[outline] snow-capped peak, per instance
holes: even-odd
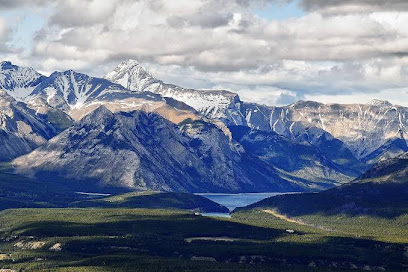
[[[162,81],[155,78],[139,63],[135,60],[130,59],[121,63],[111,72],[106,75],[105,78],[135,92],[150,92],[158,94],[164,97],[169,97],[182,102],[188,105],[209,118],[214,118],[224,120],[228,123],[239,124],[243,124],[244,120],[239,111],[241,101],[236,93],[232,93],[224,90],[198,90],[183,88],[175,85],[163,83]]]
[[[36,86],[40,84],[45,77],[40,74],[31,67],[20,67],[13,64],[9,61],[4,61],[0,63],[0,88],[5,90],[9,94],[18,100],[23,100],[30,95]]]
[[[148,86],[159,81],[153,77],[151,73],[144,68],[139,62],[133,59],[129,59],[124,61],[117,66],[113,71],[107,74],[104,78],[113,82],[118,83],[125,87],[125,88],[140,92],[145,91]]]
[[[51,106],[58,109],[67,110],[74,108],[79,108],[101,96],[107,96],[115,92],[130,92],[118,84],[115,84],[105,79],[92,77],[85,74],[79,73],[72,70],[68,70],[64,72],[54,72],[35,89],[30,97],[32,101],[36,98],[41,98]]]

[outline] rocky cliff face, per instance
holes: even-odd
[[[8,161],[16,157],[29,152],[40,145],[45,143],[49,139],[57,134],[58,130],[44,119],[39,116],[32,110],[27,107],[24,103],[18,102],[3,90],[0,90],[0,161]]]
[[[229,127],[234,138],[243,146],[247,152],[251,152],[268,163],[285,172],[305,180],[313,181],[317,189],[327,188],[339,183],[350,181],[350,177],[357,177],[360,173],[353,168],[346,167],[335,163],[331,160],[323,155],[316,147],[306,142],[298,143],[276,133],[271,131],[266,131],[254,130],[244,126]]]
[[[183,133],[175,125],[156,114],[141,111],[112,113],[104,107],[100,107],[71,128],[63,132],[33,152],[17,159],[13,163],[19,173],[27,175],[37,175],[46,174],[70,180],[98,181],[98,185],[134,189],[144,189],[197,192],[284,191],[308,190],[307,185],[281,178],[273,167],[254,157],[242,155],[243,150],[236,146],[230,145],[228,137],[213,125],[205,123],[201,128],[185,124]]]
[[[70,70],[63,72],[55,72],[49,77],[44,80],[35,88],[30,96],[25,100],[29,102],[40,98],[52,107],[68,112],[72,109],[79,109],[91,103],[95,103],[99,101],[111,101],[123,99],[134,96],[153,101],[162,99],[154,96],[138,95],[131,92],[118,84],[115,84],[107,80],[93,77]]]
[[[313,144],[317,137],[326,133],[326,138],[335,138],[343,142],[355,157],[365,162],[369,162],[374,163],[382,159],[387,158],[406,151],[406,146],[399,141],[393,141],[399,139],[405,140],[408,108],[392,105],[387,102],[382,102],[376,100],[368,104],[354,104],[350,105],[332,104],[326,104],[310,101],[300,101],[292,105],[284,107],[258,107],[254,109],[253,105],[247,105],[245,114],[249,126],[272,130],[289,138],[296,139],[307,139]],[[312,134],[311,136],[310,131],[322,131]]]
[[[187,118],[194,119],[199,118],[194,109],[179,101],[170,101],[171,98],[165,99],[159,95],[147,92],[139,93],[130,90],[118,84],[113,83],[105,79],[93,77],[80,73],[71,70],[63,72],[54,72],[48,77],[43,76],[30,67],[20,67],[8,62],[2,62],[0,65],[0,86],[9,94],[18,100],[24,101],[27,105],[38,113],[48,116],[58,116],[65,120],[63,123],[68,124],[70,118],[64,115],[63,113],[70,115],[74,119],[78,120],[101,105],[104,105],[113,111],[131,111],[136,109],[140,109],[157,112],[166,118],[176,123],[180,122]]]

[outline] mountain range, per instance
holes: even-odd
[[[223,90],[200,90],[188,89],[165,83],[155,78],[135,60],[126,60],[103,78],[92,77],[75,71],[55,72],[48,77],[41,75],[31,68],[19,67],[8,62],[1,62],[0,79],[2,106],[1,111],[3,123],[11,124],[2,126],[0,142],[8,151],[0,159],[7,161],[15,159],[11,164],[18,173],[31,176],[54,176],[62,179],[94,182],[100,187],[119,187],[131,190],[153,190],[202,192],[318,191],[355,179],[376,163],[399,155],[408,150],[405,138],[407,122],[405,116],[407,108],[376,100],[366,104],[326,104],[310,101],[300,101],[289,106],[277,107],[254,104],[241,101],[238,94]],[[23,129],[10,129],[22,123],[26,124]],[[17,107],[22,114],[5,114],[15,111]]]
[[[309,142],[331,158],[340,162],[350,160],[345,164],[356,165],[353,157],[366,163],[372,164],[383,159],[393,157],[408,150],[405,139],[407,123],[407,108],[393,105],[389,102],[374,99],[366,104],[352,104],[348,105],[334,104],[325,104],[312,101],[299,101],[289,106],[279,107],[260,105],[241,101],[237,94],[222,90],[205,91],[188,89],[164,83],[156,79],[135,60],[127,60],[119,65],[111,72],[104,77],[136,92],[152,92],[181,101],[190,106],[208,118],[216,118],[222,120],[227,126],[236,125],[247,126],[257,130],[272,131],[298,142]],[[326,150],[329,144],[336,145],[342,152],[335,155]]]

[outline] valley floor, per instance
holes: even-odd
[[[335,231],[318,229],[314,227],[293,222],[276,214],[270,214],[260,210],[241,211],[233,214],[232,219],[202,217],[187,211],[155,209],[99,208],[88,208],[84,209],[22,209],[6,210],[0,213],[0,268],[18,271],[306,271],[346,271],[353,270],[402,271],[408,268],[408,252],[407,229],[398,225],[408,223],[408,216],[399,218],[395,228],[401,229],[399,238],[393,229],[385,230],[395,222],[378,221],[377,225],[368,219],[337,219],[338,225]],[[356,227],[346,228],[350,222],[359,220],[361,229],[365,227],[369,230],[356,236]],[[319,225],[325,226],[332,218],[319,220]],[[312,218],[302,219],[309,223]]]

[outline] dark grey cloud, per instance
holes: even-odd
[[[404,0],[303,0],[299,3],[304,9],[308,11],[324,9],[328,8],[335,12],[336,7],[339,12],[346,11],[354,11],[350,9],[346,10],[340,9],[345,6],[352,6],[356,7],[355,12],[380,11],[408,11],[408,1]]]
[[[116,8],[126,1],[116,0],[103,1],[93,0],[75,0],[67,1],[59,0],[54,2],[56,4],[55,13],[51,16],[49,20],[50,24],[59,26],[64,27],[70,27],[91,26],[95,24],[100,24],[104,22],[108,22],[110,18],[115,14]]]
[[[34,7],[43,5],[51,3],[50,0],[0,0],[0,10],[4,10],[11,9],[26,7]]]
[[[189,26],[205,28],[215,28],[228,25],[228,24],[233,17],[233,14],[229,13],[225,14],[213,13],[206,13],[202,14],[194,14],[188,18],[180,16],[172,16],[166,19],[169,26],[177,28],[189,27]]]

